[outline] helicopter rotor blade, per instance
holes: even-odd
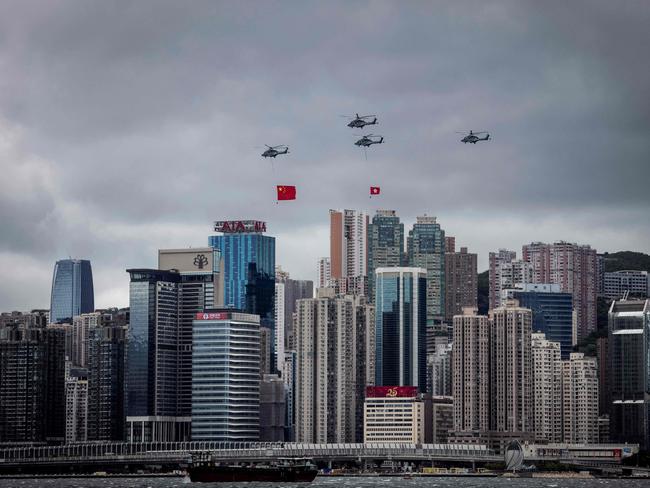
[[[366,115],[360,116],[357,118],[362,119],[372,117],[377,117],[377,115],[372,114],[374,115]]]

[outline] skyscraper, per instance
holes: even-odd
[[[382,267],[398,267],[404,265],[404,226],[394,210],[378,210],[372,219],[372,223],[368,225],[368,296],[372,304],[375,298],[374,286],[375,274],[376,269]]]
[[[193,323],[192,392],[192,441],[259,441],[260,427],[260,328],[258,315],[223,309],[219,311],[209,311],[197,314]]]
[[[585,357],[583,353],[571,353],[569,360],[563,361],[562,395],[563,399],[563,407],[562,414],[564,431],[563,442],[577,444],[593,444],[599,442],[598,410],[599,406],[597,363],[594,357]]]
[[[51,292],[50,317],[50,323],[57,323],[63,321],[71,322],[74,316],[94,311],[94,297],[92,271],[90,261],[73,259],[64,259],[56,262],[54,269]]]
[[[380,386],[415,386],[422,390],[426,389],[426,270],[422,268],[404,267],[395,268],[377,268],[375,272],[376,281],[375,304],[375,385]]]
[[[179,288],[181,277],[177,270],[129,269],[130,279],[130,323],[128,335],[127,365],[125,383],[126,420],[127,424],[127,440],[135,442],[183,440],[189,438],[190,416],[180,415],[178,400],[179,370],[178,366],[179,348]]]
[[[84,313],[73,317],[72,322],[72,354],[71,359],[74,366],[84,368],[87,366],[88,354],[88,337],[89,329],[96,327],[101,326],[102,322],[102,314],[99,312],[93,312],[91,313]]]
[[[314,293],[313,282],[309,280],[297,280],[291,279],[289,273],[282,271],[278,265],[276,268],[276,282],[275,311],[276,323],[278,331],[276,335],[276,356],[277,370],[281,372],[283,368],[284,356],[277,344],[282,343],[284,349],[293,347],[294,339],[293,315],[296,309],[296,301],[305,298],[312,298]],[[278,338],[279,334],[283,336],[283,342]],[[279,324],[283,324],[284,329],[282,331]],[[282,296],[278,296],[281,292]]]
[[[643,449],[650,449],[650,300],[621,300],[612,302],[609,312],[608,341],[609,365],[609,377],[608,381],[610,405],[610,435],[613,442],[639,443]]]
[[[447,247],[445,254],[445,313],[447,322],[452,324],[454,316],[462,314],[463,309],[467,307],[472,308],[477,308],[478,292],[477,254],[473,253],[469,253],[466,247],[461,247],[459,252],[455,252],[455,247]],[[456,242],[452,237],[452,240],[446,239],[446,242],[450,244]]]
[[[454,339],[452,357],[453,362],[452,377],[454,432],[464,432],[488,431],[490,426],[490,327],[487,316],[477,315],[477,310],[473,308],[465,308],[462,315],[455,316],[453,320],[453,329]]]
[[[65,443],[84,442],[88,440],[87,432],[88,412],[88,385],[87,370],[83,368],[71,368],[69,373],[66,377],[65,389],[66,403],[66,428]]]
[[[599,284],[599,268],[597,252],[588,245],[581,245],[564,242],[549,244],[535,242],[522,247],[523,260],[531,264],[533,268],[533,283],[551,283],[560,284],[560,291],[571,293],[573,297],[573,306],[576,313],[577,323],[577,341],[581,340],[587,336],[596,328],[596,303]]]
[[[434,396],[452,396],[452,359],[451,361],[452,344],[439,344],[435,352],[427,357],[427,367],[429,370],[430,385],[427,386],[427,391]]]
[[[364,389],[367,373],[358,369],[366,367],[368,331],[371,322],[366,314],[358,308],[366,306],[353,296],[335,297],[333,288],[318,289],[316,298],[298,300],[296,315],[296,405],[295,409],[296,438],[297,442],[354,442],[359,431],[357,424],[362,406],[357,404],[359,389]]]
[[[89,354],[87,375],[88,391],[87,408],[88,412],[87,431],[87,439],[93,441],[123,441],[125,428],[125,392],[124,388],[126,361],[126,347],[127,327],[110,325],[94,327],[89,330],[88,345]]]
[[[532,327],[532,312],[528,309],[520,307],[516,300],[509,300],[490,312],[491,327],[490,338],[490,398],[491,430],[510,433],[531,433],[533,428],[533,395],[531,341]]]
[[[533,331],[544,333],[549,341],[559,342],[561,346],[561,359],[568,359],[573,347],[572,337],[573,333],[573,299],[570,293],[561,292],[559,284],[528,284],[524,285],[517,285],[510,289],[502,291],[502,299],[513,298],[519,301],[520,306],[531,309],[533,320]]]
[[[336,281],[344,293],[366,295],[366,287],[368,255],[368,215],[362,212],[347,209],[342,211],[330,210],[330,271],[332,280]]]
[[[176,270],[180,276],[178,287],[177,365],[178,371],[176,396],[177,400],[177,414],[184,417],[191,415],[192,387],[192,324],[196,314],[205,310],[223,306],[224,281],[223,264],[219,250],[208,247],[206,248],[164,249],[158,250],[158,268],[162,270]]]
[[[427,288],[426,292],[427,312],[426,322],[428,327],[441,323],[445,316],[445,233],[437,222],[435,217],[423,216],[418,216],[416,221],[409,233],[407,241],[408,265],[414,267],[426,269],[427,273]]]
[[[562,442],[563,431],[562,416],[562,383],[563,365],[561,360],[560,343],[548,340],[543,333],[533,333],[531,346],[532,354],[532,371],[534,407],[534,416],[533,427],[536,441]]]

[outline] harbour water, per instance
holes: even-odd
[[[0,488],[187,488],[191,486],[199,488],[238,488],[242,487],[259,488],[417,488],[647,488],[650,484],[649,480],[619,479],[571,479],[559,478],[555,479],[541,478],[445,478],[434,477],[405,479],[397,477],[377,477],[319,477],[312,483],[192,483],[186,478],[63,478],[55,479],[50,478],[28,479],[0,479]]]

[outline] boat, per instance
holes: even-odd
[[[188,468],[188,474],[192,482],[254,482],[258,481],[273,482],[310,482],[314,480],[318,472],[317,468],[310,460],[281,460],[272,464],[224,464],[212,462],[199,463]]]

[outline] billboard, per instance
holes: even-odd
[[[412,397],[417,396],[418,388],[414,386],[366,386],[366,398],[373,398]]]
[[[216,232],[229,233],[261,233],[266,232],[266,222],[251,220],[232,220],[228,221],[214,221],[214,229]]]
[[[195,320],[225,320],[230,319],[230,312],[200,312],[195,315]]]

